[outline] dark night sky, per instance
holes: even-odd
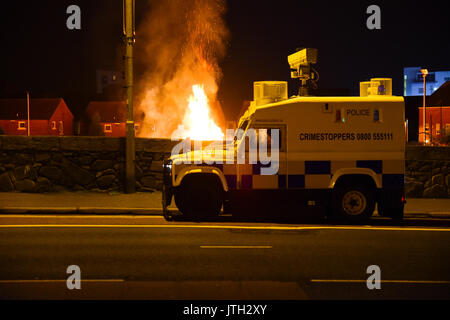
[[[353,96],[358,94],[359,82],[375,77],[392,77],[394,81],[394,94],[402,95],[402,74],[404,66],[422,66],[432,70],[450,70],[450,48],[449,41],[450,21],[445,2],[425,1],[283,1],[228,0],[227,24],[231,32],[227,55],[221,64],[224,76],[219,93],[226,115],[234,116],[244,100],[252,99],[252,82],[260,80],[289,80],[290,76],[287,55],[294,52],[297,47],[315,47],[319,49],[319,60],[316,68],[320,74],[319,88],[348,88]],[[21,1],[17,0],[8,5],[2,4],[0,15],[1,52],[0,57],[0,97],[21,97],[28,88],[34,97],[64,97],[77,116],[86,101],[95,94],[95,69],[118,69],[121,65],[121,0],[61,0]],[[82,8],[82,31],[69,31],[66,27],[66,8],[73,3]],[[366,9],[371,3],[381,6],[382,29],[373,31],[366,28]],[[147,0],[137,0],[138,24],[147,7]],[[289,81],[291,95],[297,90],[297,81]]]

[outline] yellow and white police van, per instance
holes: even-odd
[[[404,199],[405,125],[403,97],[391,96],[391,79],[374,79],[366,83],[361,83],[361,97],[325,97],[299,96],[287,99],[287,82],[255,82],[254,87],[254,100],[239,122],[241,133],[231,142],[212,150],[199,150],[175,154],[164,165],[163,207],[165,215],[173,197],[181,213],[188,216],[217,216],[223,208],[230,208],[232,213],[236,211],[257,214],[265,209],[277,216],[287,212],[299,215],[310,210],[353,221],[363,220],[371,217],[377,205],[379,215],[400,219],[403,217]],[[248,147],[252,139],[257,141],[257,150]]]

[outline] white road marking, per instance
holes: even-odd
[[[205,249],[270,249],[273,247],[271,246],[200,246],[200,248]]]
[[[446,280],[441,281],[425,280],[380,280],[381,283],[390,283],[411,284],[450,284],[450,281],[444,281]],[[366,283],[367,280],[361,280],[339,279],[312,279],[309,281],[319,283]]]
[[[15,283],[41,283],[62,282],[67,282],[67,279],[63,280],[59,279],[49,279],[43,280],[37,279],[33,279],[31,280],[0,280],[0,284]],[[125,280],[123,279],[81,279],[82,284],[84,282],[125,282]]]
[[[112,212],[117,211],[121,212],[128,211],[134,212],[133,211],[143,212],[156,211],[163,213],[161,208],[131,208],[109,207],[48,207],[44,208],[28,207],[1,207],[0,210],[7,212],[10,211],[63,211],[67,212],[68,211],[72,212],[81,211],[85,212],[88,211],[110,211]],[[169,208],[170,211],[176,210],[173,208]]]

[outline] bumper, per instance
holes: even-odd
[[[388,208],[399,208],[403,206],[405,202],[404,189],[405,188],[384,188],[380,190],[379,195],[379,200],[383,205],[383,207]]]
[[[164,209],[171,204],[173,195],[172,176],[172,163],[170,159],[163,164],[163,178],[162,197],[162,201],[163,209]]]
[[[404,187],[399,187],[397,188],[384,188],[379,190],[378,199],[378,212],[383,216],[395,218],[399,218],[403,216],[404,204],[406,203],[405,198]]]

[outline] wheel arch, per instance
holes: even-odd
[[[228,188],[226,180],[222,172],[218,169],[214,167],[205,167],[200,166],[198,167],[194,167],[184,168],[176,177],[174,183],[174,187],[180,186],[183,180],[187,177],[193,177],[196,175],[202,176],[206,176],[210,175],[216,178],[223,189],[223,191],[227,192]]]
[[[336,171],[332,178],[330,182],[329,188],[332,189],[338,188],[344,185],[351,184],[362,184],[367,185],[376,189],[380,189],[382,187],[381,182],[376,173],[372,169],[364,168],[349,168],[347,169],[340,169]]]

